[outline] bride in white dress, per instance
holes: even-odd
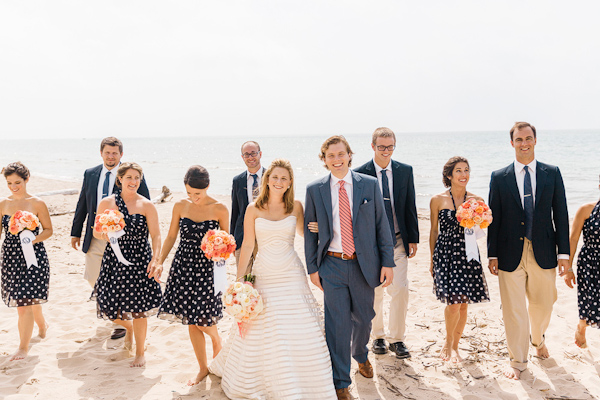
[[[257,276],[255,286],[263,298],[264,308],[257,318],[251,321],[242,339],[235,323],[223,348],[208,369],[216,375],[222,377],[221,384],[224,393],[231,399],[337,399],[333,384],[330,358],[324,336],[320,308],[308,285],[305,269],[294,248],[295,233],[303,234],[303,210],[300,202],[294,201],[293,172],[288,160],[276,159],[264,173],[260,193],[256,201],[248,206],[244,222],[244,236],[238,269],[238,278],[244,275],[256,240],[259,249],[251,272]]]

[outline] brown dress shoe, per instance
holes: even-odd
[[[366,362],[358,364],[358,370],[361,375],[367,378],[373,378],[373,370],[369,360],[366,360]]]
[[[354,400],[351,394],[350,393],[348,388],[344,388],[340,389],[336,389],[336,395],[338,400]]]

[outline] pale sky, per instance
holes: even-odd
[[[285,135],[370,133],[380,125],[402,132],[508,130],[515,120],[531,121],[540,129],[600,129],[599,95],[600,91],[600,4],[596,1],[215,1],[52,1],[4,1],[0,3],[0,137],[102,137],[112,133],[120,137],[214,135]]]

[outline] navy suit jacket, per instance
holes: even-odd
[[[84,223],[87,220],[84,240],[82,248],[83,252],[87,254],[93,235],[93,228],[97,207],[97,194],[98,186],[103,165],[101,165],[85,170],[83,182],[73,221],[71,233],[71,237],[81,237]],[[146,198],[150,199],[149,191],[144,177],[142,180],[138,189],[138,193]],[[113,194],[121,191],[115,183],[113,190]]]
[[[550,269],[557,267],[557,248],[559,254],[569,254],[569,223],[564,184],[558,167],[538,162],[536,168],[536,185],[532,239],[532,245],[536,261],[541,268]],[[489,199],[489,205],[492,211],[493,221],[488,230],[488,257],[497,257],[500,270],[511,272],[515,270],[521,261],[525,234],[525,215],[516,181],[514,162],[506,167],[493,172],[491,176]]]
[[[231,214],[230,229],[236,241],[236,248],[239,249],[242,245],[244,233],[244,221],[246,210],[249,204],[248,200],[247,185],[247,171],[244,172],[234,177],[233,181],[231,199],[232,203],[231,210]],[[261,175],[264,174],[265,169],[261,168]]]
[[[419,243],[418,217],[416,208],[414,182],[412,166],[392,160],[393,194],[394,209],[398,225],[405,249],[407,255],[409,252],[409,243]],[[363,165],[355,169],[356,172],[372,176],[377,178],[373,159]]]
[[[384,207],[383,199],[378,183],[375,178],[352,171],[353,187],[352,225],[355,248],[358,262],[364,277],[370,286],[374,288],[380,285],[381,267],[394,267],[392,238]],[[307,186],[305,206],[305,224],[304,233],[306,265],[309,274],[317,272],[329,248],[333,235],[332,206],[330,179],[330,174],[325,177],[311,183]],[[318,222],[319,229],[318,233],[313,233],[308,230],[308,222]]]

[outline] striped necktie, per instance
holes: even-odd
[[[351,256],[355,251],[353,236],[352,220],[350,206],[347,193],[344,187],[345,181],[341,180],[339,182],[340,187],[339,190],[339,203],[340,225],[342,246],[342,250],[345,255]]]

